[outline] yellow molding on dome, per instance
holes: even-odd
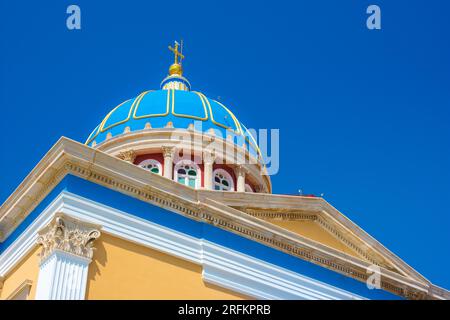
[[[253,141],[253,143],[244,133],[243,136],[246,142],[248,142],[256,151],[261,158],[262,158],[262,153],[255,138],[253,136],[248,130],[246,127],[246,131]],[[265,169],[266,165],[264,163],[262,164]]]
[[[91,135],[85,143],[86,144],[88,144],[92,142],[99,134],[104,132],[111,128],[116,126],[129,120],[130,118],[130,114],[133,107],[134,103],[133,104],[130,108],[127,119],[123,120],[119,122],[109,126],[107,128],[103,128],[106,122],[115,110],[116,110],[123,105],[131,100],[132,99],[129,99],[121,103],[111,110],[107,115],[102,121],[99,126],[96,127],[97,131],[93,137],[91,133]],[[135,101],[139,98],[139,96],[137,97]]]
[[[215,102],[221,106],[230,114],[232,118],[235,123],[235,125],[239,134],[243,134],[243,131],[240,124],[238,120],[232,111],[229,109],[224,105],[218,101],[211,99]]]
[[[140,119],[155,117],[162,116],[166,116],[169,114],[170,94],[170,90],[171,89],[167,90],[166,107],[166,111],[165,113],[155,114],[150,114],[141,116],[137,116],[136,114],[140,105],[140,103],[143,98],[147,93],[152,92],[155,90],[149,90],[143,93],[142,97],[141,98],[135,108],[133,114],[133,119],[139,120]]]
[[[262,160],[262,154],[258,145],[259,144],[253,143],[251,142],[249,138],[244,135],[244,137],[245,141],[249,143],[256,151],[257,153],[261,158]],[[261,163],[264,169],[265,167],[266,169],[266,165],[263,163]],[[252,138],[254,140],[253,136],[249,133],[249,134]]]
[[[243,136],[246,142],[248,142],[256,151],[258,155],[262,158],[262,154],[260,149],[255,139],[248,130],[246,130],[251,138],[252,138],[253,142],[244,134],[244,131],[241,126],[239,121],[237,119],[233,112],[224,105],[218,101],[214,100],[212,100],[224,108],[231,116],[234,122],[237,129],[237,133]],[[210,111],[211,117],[211,121],[215,124],[219,126],[228,130],[232,130],[232,128],[224,125],[214,120],[214,118],[211,106],[206,96],[199,92],[193,91],[191,91],[197,94],[202,98],[205,100],[208,105]],[[266,167],[264,163],[263,165],[264,169]]]
[[[133,104],[130,108],[130,110],[127,119],[123,120],[119,123],[114,124],[104,129],[104,125],[109,118],[113,112],[123,105],[131,100],[132,99],[129,99],[121,103],[111,110],[107,115],[102,121],[99,126],[96,127],[96,133],[90,135],[85,143],[86,144],[88,144],[92,142],[99,134],[104,132],[109,129],[116,126],[117,125],[125,122],[129,120],[131,111],[133,107],[134,103]]]
[[[98,135],[99,133],[99,129],[100,125],[97,125],[93,131],[89,136],[84,144],[87,145],[93,141]]]
[[[227,126],[221,123],[217,122],[214,118],[213,112],[210,104],[207,97],[200,92],[192,91],[193,92],[199,95],[202,100],[205,101],[209,109],[211,117],[211,121],[216,125],[221,127],[225,129],[235,131],[229,126]],[[230,115],[235,123],[235,125],[237,129],[237,133],[239,134],[239,126],[236,121],[234,116],[225,106],[225,109]]]
[[[192,119],[206,121],[204,120],[208,120],[208,115],[206,106],[200,95],[196,92],[193,92],[199,96],[202,103],[203,109],[204,109],[205,117],[201,117],[190,115],[183,114],[179,114],[175,112],[175,90],[172,89],[172,114],[175,116],[179,117]]]
[[[135,103],[138,98],[136,98],[129,110],[127,118],[116,123],[105,128],[104,127],[104,126],[112,114],[120,107],[131,100],[131,99],[125,101],[120,104],[113,109],[108,114],[104,119],[101,124],[99,129],[99,133],[102,133],[122,123],[123,123],[127,122],[130,118],[132,109]]]
[[[258,145],[255,139],[251,133],[250,133],[247,128],[246,131],[253,141],[253,142],[247,137],[242,129],[240,122],[238,121],[236,117],[231,110],[230,110],[224,105],[218,101],[214,100],[212,100],[224,108],[232,117],[238,129],[240,134],[244,137],[245,141],[249,143],[256,151],[262,158],[262,154]],[[264,166],[265,168],[265,163]]]

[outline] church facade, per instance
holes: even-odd
[[[321,197],[276,195],[272,193],[272,185],[255,138],[230,110],[220,102],[191,89],[189,81],[184,77],[181,61],[184,57],[177,43],[171,49],[175,57],[167,77],[162,81],[160,90],[148,90],[118,105],[95,128],[84,144],[62,137],[48,152],[0,208],[0,299],[305,299],[309,300],[392,299],[450,299],[450,292],[433,284],[351,221]]]

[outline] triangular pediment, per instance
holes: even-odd
[[[254,207],[252,208],[241,208],[239,209],[253,216],[264,220],[274,225],[294,233],[298,235],[340,252],[373,264],[379,265],[389,270],[403,274],[391,263],[379,253],[372,250],[365,244],[363,240],[356,237],[343,228],[330,221],[324,214],[320,212],[280,208],[260,208]]]
[[[258,194],[246,194],[242,195],[228,194],[219,195],[208,192],[204,192],[207,197],[269,223],[275,226],[319,245],[323,248],[329,248],[331,254],[336,253],[343,256],[348,256],[352,259],[355,258],[366,263],[375,265],[405,277],[424,283],[430,282],[402,260],[396,256],[355,224],[321,198],[312,198],[275,195],[263,195],[264,199]]]
[[[337,250],[343,253],[348,254],[366,261],[370,260],[357,252],[356,248],[351,246],[349,242],[345,242],[339,238],[339,233],[329,230],[321,223],[316,215],[307,215],[307,218],[302,217],[280,218],[266,218],[265,220],[277,226],[295,233],[301,236],[329,247]]]

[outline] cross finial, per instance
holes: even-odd
[[[181,47],[180,45],[176,40],[174,43],[174,47],[170,46],[168,47],[170,51],[172,51],[174,54],[174,63],[177,64],[181,64],[181,62],[184,58],[184,56],[182,53],[182,41],[181,43]],[[180,46],[180,51],[178,51],[178,49]],[[178,63],[178,59],[179,57],[179,61]]]

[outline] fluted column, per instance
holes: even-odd
[[[92,260],[94,250],[93,245],[94,242],[100,235],[99,227],[63,216],[59,215],[46,227],[40,232],[38,237],[37,242],[42,247],[40,255],[40,267],[36,291],[36,300],[83,300],[85,297],[89,264]]]
[[[204,174],[204,188],[208,190],[212,190],[213,189],[213,185],[212,181],[213,177],[212,178],[213,170],[213,166],[215,159],[215,154],[212,152],[204,152],[203,154]]]
[[[164,160],[164,177],[165,177],[169,179],[173,179],[173,161],[174,151],[174,147],[170,147],[164,146],[162,148]]]
[[[246,171],[243,165],[237,165],[239,166],[235,167],[235,174],[237,178],[237,184],[236,191],[239,192],[245,192],[245,179]]]

